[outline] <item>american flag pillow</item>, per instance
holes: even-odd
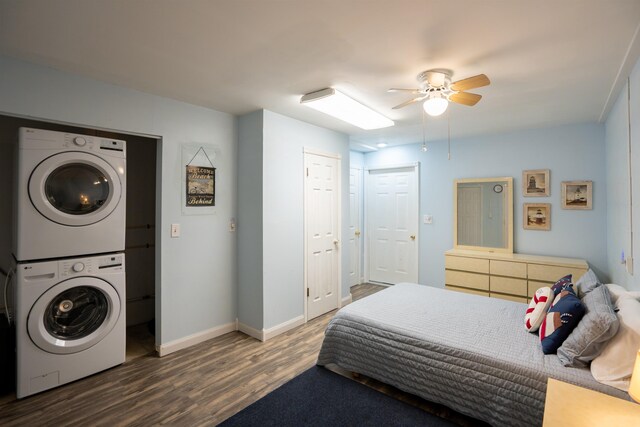
[[[525,327],[528,332],[536,332],[542,323],[554,299],[554,294],[550,287],[542,287],[536,291],[526,311],[525,318]]]
[[[581,301],[575,294],[571,288],[567,288],[559,293],[555,298],[552,305],[540,326],[539,335],[541,341],[543,353],[548,354],[556,353],[558,349],[577,325],[585,313],[585,308]]]

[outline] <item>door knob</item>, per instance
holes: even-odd
[[[415,241],[416,236],[415,235],[411,235],[410,237],[412,241]]]
[[[361,232],[358,230],[356,230],[354,234],[356,235],[354,236],[360,236]]]
[[[333,244],[337,247],[339,244],[339,240],[335,239],[333,240]]]

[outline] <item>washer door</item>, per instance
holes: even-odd
[[[80,152],[64,152],[49,157],[36,166],[31,175],[29,182],[29,196],[34,207],[45,217],[54,222],[69,226],[84,226],[93,224],[107,217],[116,207],[120,201],[121,193],[121,183],[118,174],[111,165],[101,158],[92,154]]]
[[[57,284],[42,294],[32,307],[28,316],[27,323],[28,332],[31,339],[38,347],[47,352],[58,354],[66,354],[80,352],[100,342],[114,327],[120,315],[121,309],[121,304],[119,296],[115,289],[106,281],[92,277],[76,277]]]

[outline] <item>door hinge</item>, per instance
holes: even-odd
[[[309,168],[306,168],[306,175],[308,178],[309,174]]]
[[[311,296],[310,295],[310,290],[311,289],[307,288],[307,297]]]

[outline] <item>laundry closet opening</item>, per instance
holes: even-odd
[[[157,234],[156,223],[159,218],[159,210],[157,196],[157,163],[161,140],[157,138],[131,134],[9,116],[0,115],[0,193],[3,199],[0,208],[0,283],[4,283],[6,274],[13,266],[12,243],[13,228],[15,227],[13,215],[14,194],[16,187],[15,159],[17,147],[18,129],[24,127],[72,133],[126,141],[126,223],[125,246],[127,350],[126,361],[155,352],[156,310],[155,300],[159,295],[159,286],[156,279],[156,260],[159,252],[156,248]],[[0,334],[0,348],[13,348],[11,332]],[[11,309],[14,292],[9,292],[8,304]],[[4,318],[4,301],[0,300],[0,309]]]

